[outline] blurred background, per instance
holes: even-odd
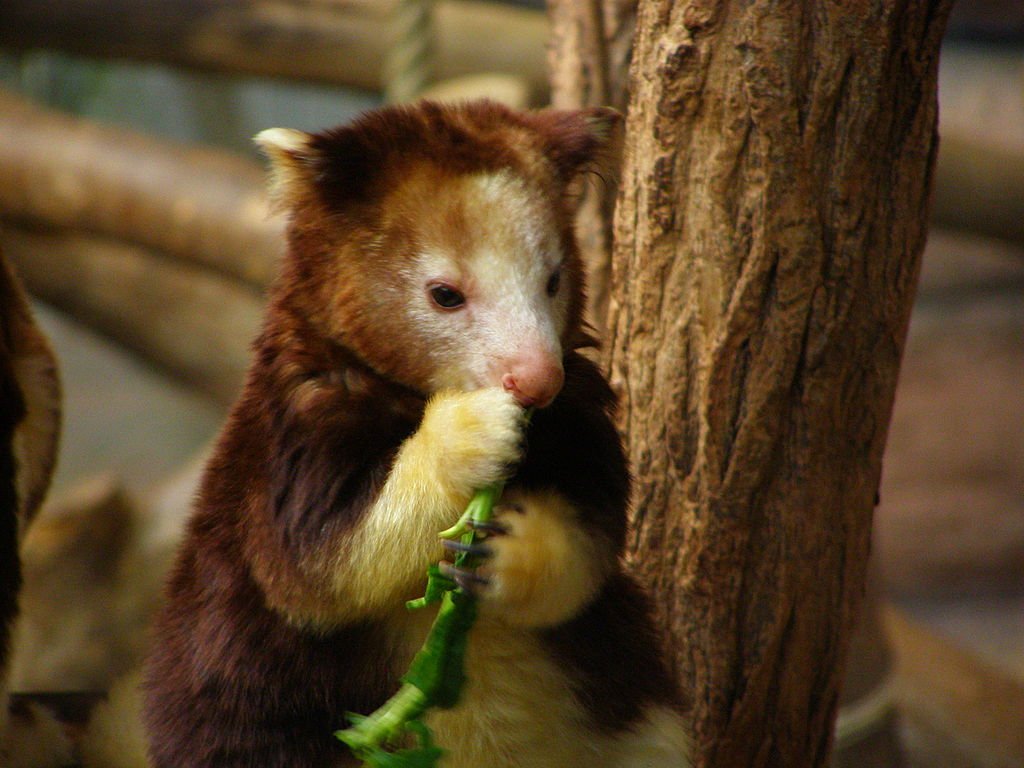
[[[24,548],[27,581],[12,690],[102,690],[134,664],[145,647],[145,629],[205,455],[239,383],[280,246],[281,222],[268,214],[252,135],[269,126],[324,129],[383,102],[420,95],[490,96],[520,107],[547,101],[546,22],[542,2],[355,0],[151,0],[4,0],[0,7],[0,245],[24,279],[60,361],[65,391],[65,427],[55,487]],[[956,6],[943,52],[940,80],[941,134],[933,220],[885,461],[868,610],[856,644],[838,732],[838,765],[1024,766],[1024,2],[985,0]]]

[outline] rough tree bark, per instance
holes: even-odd
[[[623,399],[621,417],[637,480],[633,556],[636,568],[656,591],[681,675],[692,692],[696,761],[701,766],[825,766],[851,629],[863,593],[871,522],[889,416],[924,241],[936,145],[936,67],[949,0],[831,3],[648,0],[638,10],[624,161],[616,217],[607,363]]]

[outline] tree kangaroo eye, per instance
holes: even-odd
[[[455,309],[465,304],[465,297],[457,290],[447,285],[440,284],[432,286],[429,290],[430,296],[436,305],[444,309]]]

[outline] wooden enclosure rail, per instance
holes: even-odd
[[[61,114],[0,91],[0,215],[56,227],[85,230],[153,248],[235,278],[261,291],[271,277],[283,248],[282,221],[270,217],[264,191],[264,173],[257,163],[220,151],[179,144]]]
[[[381,91],[385,60],[394,40],[394,0],[216,0],[110,0],[101,4],[84,0],[4,0],[0,5],[0,46],[15,50],[52,49],[99,58],[156,62],[204,70],[324,82]],[[484,72],[514,73],[526,79],[538,101],[548,92],[544,49],[548,26],[543,12],[476,0],[437,0],[433,11],[436,34],[436,80]]]

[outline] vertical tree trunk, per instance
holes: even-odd
[[[559,108],[576,108],[592,106],[611,106],[625,113],[628,99],[628,73],[635,21],[637,0],[550,0],[548,6],[551,25],[551,38],[548,49],[548,61],[552,87],[552,105]],[[588,320],[600,334],[604,334],[608,307],[612,241],[612,212],[617,191],[617,178],[604,178],[586,186],[578,209],[577,234],[588,270]]]
[[[633,558],[638,571],[657,592],[679,670],[693,693],[696,763],[705,766],[818,766],[826,764],[850,632],[864,586],[872,514],[892,400],[924,241],[936,140],[936,71],[939,45],[950,1],[821,2],[645,0],[638,11],[621,191],[617,206],[607,362],[623,399],[621,417],[637,481]]]

